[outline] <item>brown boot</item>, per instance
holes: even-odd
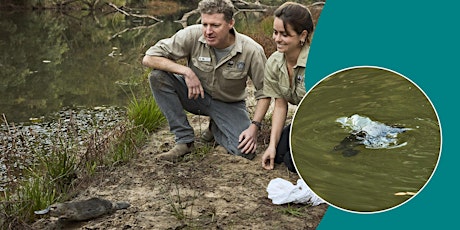
[[[214,138],[213,134],[211,130],[208,129],[204,131],[201,136],[201,139],[206,142],[211,142],[215,139]]]
[[[193,143],[184,144],[186,143],[182,144],[176,144],[172,149],[165,153],[162,153],[156,156],[156,159],[169,161],[173,162],[177,162],[179,159],[181,157],[193,151],[194,147]]]
[[[211,126],[212,120],[209,121],[209,125],[208,127],[201,135],[201,140],[205,141],[206,142],[212,142],[214,140],[214,136],[211,130]]]

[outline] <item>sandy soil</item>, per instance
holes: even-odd
[[[327,208],[326,204],[315,206],[294,204],[274,205],[267,196],[266,188],[270,180],[279,177],[296,184],[298,175],[288,171],[284,165],[277,165],[275,170],[268,171],[263,169],[260,162],[262,153],[269,141],[269,128],[265,127],[261,132],[259,139],[258,154],[254,160],[248,160],[242,157],[219,153],[214,150],[213,144],[196,142],[196,150],[176,163],[160,162],[154,160],[154,155],[167,151],[174,145],[174,136],[169,132],[168,127],[164,128],[152,135],[151,140],[136,159],[129,163],[115,168],[111,171],[100,176],[76,196],[74,200],[85,199],[91,197],[99,197],[115,201],[127,201],[132,205],[127,209],[119,210],[112,214],[88,221],[67,225],[65,229],[315,229],[322,218]],[[207,118],[190,115],[189,120],[194,127],[197,138],[207,126]],[[51,219],[43,219],[35,223],[34,227],[53,227]]]

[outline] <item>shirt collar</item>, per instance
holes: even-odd
[[[296,66],[294,66],[294,69],[298,67],[301,67],[306,68],[306,64],[309,52],[309,46],[305,46],[303,47],[302,47],[301,51],[297,60]],[[281,63],[279,70],[284,73],[286,72],[286,60],[284,54],[281,53],[280,57]],[[279,51],[274,51],[277,52]]]
[[[235,36],[235,40],[234,47],[232,50],[232,52],[239,52],[241,53],[243,49],[243,46],[241,40],[242,40],[241,37],[242,36],[241,34],[237,32],[235,28],[232,28],[230,32],[231,34],[232,32]],[[203,34],[199,37],[199,41],[208,46],[206,43],[206,40]]]
[[[304,67],[305,69],[306,65],[306,64],[309,52],[309,46],[306,45],[302,47],[301,51],[297,60],[297,62],[296,66]]]

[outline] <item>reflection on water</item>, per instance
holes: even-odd
[[[435,112],[430,102],[420,90],[408,80],[390,71],[372,68],[351,69],[337,73],[321,82],[309,93],[299,107],[294,118],[291,141],[294,160],[301,176],[314,191],[328,202],[337,207],[352,211],[369,212],[385,210],[396,206],[412,198],[410,194],[418,192],[425,184],[433,173],[439,156],[441,140],[439,123]],[[335,120],[340,117],[348,117],[354,114],[358,114],[386,124],[406,127],[413,129],[398,135],[399,143],[407,142],[406,146],[393,149],[370,149],[360,145],[354,148],[360,152],[353,157],[345,157],[333,150],[349,133]]]
[[[142,83],[146,70],[140,63],[141,57],[146,48],[159,39],[170,35],[181,28],[180,24],[169,21],[158,23],[148,28],[136,30],[125,30],[139,26],[122,14],[95,15],[91,12],[82,11],[74,12],[70,15],[52,11],[28,12],[30,11],[12,12],[2,11],[0,15],[0,69],[0,114],[4,113],[9,121],[21,122],[33,117],[39,117],[59,111],[64,107],[71,107],[78,106],[91,107],[104,105],[121,106],[126,105],[130,94],[129,89],[139,90],[133,86]]]
[[[93,11],[60,12],[52,11],[40,11],[0,12],[0,77],[0,115],[4,112],[9,122],[23,122],[35,117],[42,117],[68,107],[125,106],[130,98],[131,90],[138,92],[140,87],[148,87],[145,76],[149,70],[141,65],[141,59],[147,49],[159,40],[171,36],[183,26],[174,21],[181,18],[184,13],[196,7],[196,5],[187,6],[184,2],[175,15],[157,16],[162,22],[144,19],[131,18],[120,13],[98,14]],[[264,14],[248,13],[237,17],[237,31],[254,33],[254,25],[271,30],[272,19],[265,23],[259,23]],[[196,17],[191,17],[189,23],[193,23]]]

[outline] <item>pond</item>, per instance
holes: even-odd
[[[145,51],[159,40],[170,36],[183,27],[177,20],[185,13],[196,7],[188,8],[182,5],[176,13],[162,17],[154,15],[161,20],[141,19],[116,12],[106,13],[96,13],[92,11],[62,12],[49,10],[45,11],[34,11],[0,12],[0,86],[0,115],[4,113],[9,122],[24,122],[47,115],[69,107],[125,106],[130,99],[132,91],[136,92],[149,86],[146,80],[148,69],[140,64]],[[260,21],[262,14],[254,13],[238,14],[236,27],[238,31],[251,31],[252,35],[259,33],[264,25],[250,26]],[[270,39],[272,18],[265,23]],[[195,15],[189,18],[188,23],[193,24],[199,16]],[[145,14],[141,10],[134,14]],[[265,36],[255,36],[260,38]]]
[[[10,122],[25,122],[32,118],[38,118],[58,111],[66,107],[125,106],[130,99],[131,90],[137,91],[136,85],[145,83],[143,79],[147,70],[141,66],[140,60],[146,49],[160,38],[169,36],[182,26],[172,21],[166,21],[161,22],[136,20],[115,12],[108,14],[95,14],[89,11],[70,12],[66,13],[53,11],[30,11],[4,12],[0,14],[0,82],[0,110]]]
[[[399,206],[410,199],[421,190],[428,181],[435,169],[439,157],[441,145],[440,125],[435,111],[430,102],[418,87],[400,75],[385,69],[367,68],[353,68],[333,74],[314,87],[304,99],[296,112],[293,123],[291,141],[294,160],[301,176],[318,195],[336,207],[353,212],[379,212]],[[342,117],[349,117],[355,114],[369,118],[373,121],[380,122],[389,126],[410,128],[394,136],[398,141],[389,145],[381,145],[385,148],[367,147],[362,144],[350,145],[344,149],[336,147],[351,133],[349,129],[336,120]],[[376,130],[367,129],[367,135]]]

